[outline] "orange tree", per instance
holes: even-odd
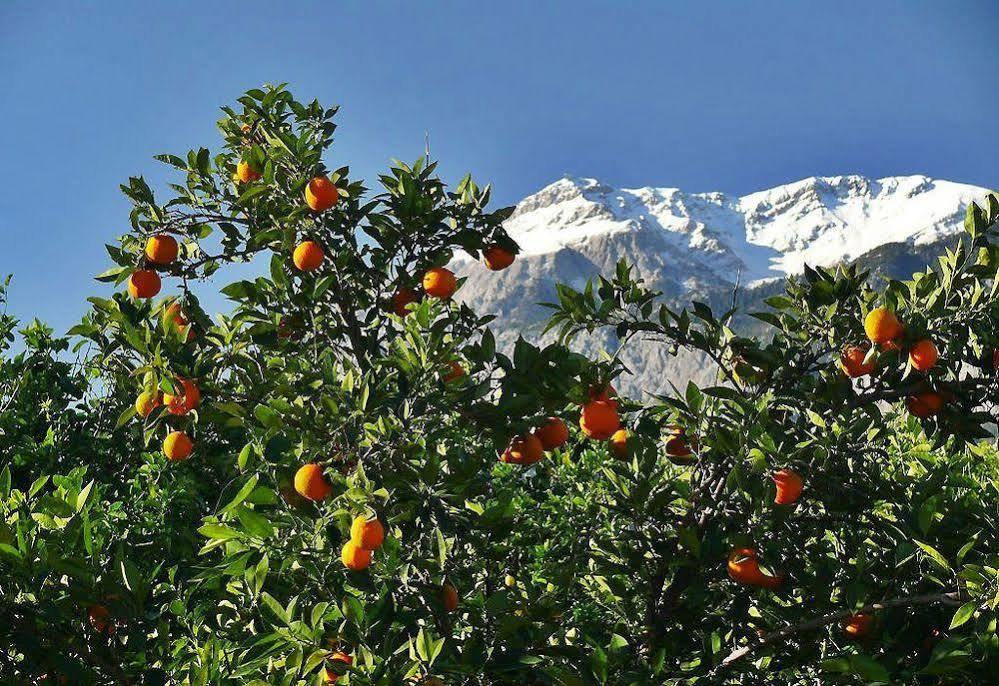
[[[564,427],[547,417],[596,382],[603,369],[556,345],[541,349],[521,341],[511,358],[498,353],[486,319],[451,299],[460,284],[446,266],[458,248],[483,259],[483,268],[499,270],[511,264],[518,248],[501,227],[510,210],[486,211],[490,193],[466,178],[451,192],[424,161],[393,166],[373,195],[343,167],[327,168],[337,110],[298,102],[282,87],[250,90],[219,122],[225,145],[215,156],[205,149],[157,158],[180,172],[162,201],[140,176],[121,187],[133,204],[130,232],[107,249],[115,265],[97,279],[125,286],[111,298],[90,297],[93,309],[71,332],[81,361],[65,379],[82,387],[57,405],[74,431],[57,434],[55,451],[65,458],[48,463],[26,458],[30,470],[4,471],[1,599],[8,619],[4,661],[15,683],[44,678],[79,683],[295,684],[332,682],[397,683],[404,678],[433,683],[438,674],[477,683],[517,680],[534,671],[532,650],[548,638],[544,630],[526,631],[512,617],[529,603],[505,598],[509,530],[523,514],[511,508],[521,471],[565,443]],[[265,275],[221,287],[235,309],[212,321],[193,288],[232,264],[253,262]],[[51,390],[22,391],[11,368],[3,399],[42,431],[50,425],[32,412]],[[60,358],[48,355],[46,372],[58,377]]]
[[[771,331],[757,340],[740,337],[729,328],[734,312],[717,315],[699,302],[679,313],[662,306],[622,262],[614,279],[601,279],[580,292],[561,285],[551,324],[564,340],[599,327],[612,327],[624,348],[636,336],[658,340],[670,351],[686,348],[702,352],[719,368],[720,385],[701,389],[691,384],[651,403],[623,402],[620,407],[626,426],[609,441],[608,453],[621,459],[592,461],[566,484],[567,491],[590,495],[552,513],[549,520],[601,521],[588,531],[587,574],[577,582],[602,609],[587,630],[602,649],[593,656],[611,681],[631,684],[651,674],[671,683],[984,683],[999,671],[996,607],[999,603],[999,464],[994,447],[999,400],[999,246],[999,195],[967,210],[967,236],[934,267],[876,291],[855,267],[807,270],[755,316]],[[578,560],[576,548],[562,545],[560,554]]]
[[[298,102],[281,86],[249,91],[219,122],[224,147],[159,158],[179,173],[163,200],[139,177],[122,186],[133,205],[130,232],[108,248],[114,266],[98,278],[124,287],[110,298],[91,298],[92,310],[65,340],[36,323],[21,329],[22,352],[7,350],[17,323],[0,315],[0,683],[147,684],[441,684],[980,683],[996,671],[997,461],[987,442],[996,414],[996,199],[969,212],[970,241],[925,273],[875,293],[855,269],[809,271],[758,315],[773,331],[756,341],[730,330],[733,313],[665,310],[622,264],[617,275],[578,292],[562,287],[551,325],[567,340],[581,330],[612,326],[623,342],[640,335],[704,352],[721,370],[718,386],[686,388],[648,403],[616,396],[611,383],[622,368],[616,357],[594,364],[559,344],[540,348],[519,340],[509,356],[496,351],[488,319],[451,299],[460,284],[446,267],[457,249],[481,258],[484,270],[509,267],[518,249],[501,228],[508,211],[487,211],[489,192],[466,179],[450,191],[426,162],[394,165],[373,192],[330,161],[335,110]],[[211,319],[198,298],[218,277],[234,270],[261,275],[220,285],[232,311]]]

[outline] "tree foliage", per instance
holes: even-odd
[[[497,349],[487,316],[445,295],[422,277],[464,253],[498,269],[518,248],[501,226],[511,210],[489,210],[489,191],[467,177],[450,190],[427,160],[393,164],[372,192],[344,166],[332,169],[336,109],[296,101],[283,86],[250,90],[219,120],[223,148],[157,157],[175,170],[177,181],[156,194],[140,176],[121,186],[133,205],[130,231],[107,249],[114,266],[97,277],[143,296],[91,297],[91,311],[63,338],[36,321],[21,330],[16,354],[13,318],[0,316],[0,646],[0,672],[7,683],[154,684],[437,684],[466,684],[981,683],[999,667],[996,608],[999,603],[999,461],[996,456],[999,196],[969,209],[966,236],[931,269],[876,290],[858,268],[809,269],[755,316],[770,328],[767,338],[740,338],[729,313],[717,314],[702,304],[672,312],[621,263],[616,274],[577,291],[560,285],[550,325],[560,340],[540,347],[520,339],[509,354]],[[596,362],[570,352],[573,336],[608,326],[622,339],[654,338],[670,353],[685,347],[704,353],[719,368],[718,384],[645,399],[614,398],[608,384],[625,370],[617,354]],[[534,465],[520,458],[533,432],[555,416],[572,425],[592,402],[619,416],[623,429],[605,444],[586,425]],[[340,556],[359,518],[380,521],[386,534],[366,568],[348,569]],[[898,317],[905,329],[882,346],[868,344],[864,320],[878,307]],[[783,469],[803,481],[804,491],[775,505],[774,474]],[[233,303],[229,312],[211,318],[197,295],[212,284]],[[337,188],[332,207],[316,210],[317,177]],[[194,446],[189,460],[167,447],[168,434],[186,435]],[[924,340],[933,341],[939,360],[909,354]],[[309,244],[318,266],[298,258],[304,242]],[[850,364],[873,368],[851,380]],[[163,281],[163,296],[141,289]]]

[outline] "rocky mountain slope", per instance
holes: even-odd
[[[523,250],[514,265],[499,274],[489,273],[466,257],[455,259],[456,272],[469,278],[459,295],[482,312],[497,313],[496,329],[500,342],[509,345],[520,334],[537,341],[548,314],[538,303],[555,301],[555,284],[560,282],[579,287],[598,274],[611,274],[621,256],[635,265],[636,272],[677,307],[696,299],[724,308],[738,288],[739,300],[751,305],[778,289],[783,276],[800,273],[805,265],[826,266],[875,256],[892,276],[911,273],[911,254],[932,255],[961,230],[967,204],[982,197],[987,189],[919,176],[890,177],[874,180],[859,176],[815,177],[740,197],[718,193],[689,193],[673,188],[615,189],[594,179],[565,177],[521,201],[505,226]],[[663,392],[671,382],[681,387],[691,378],[703,382],[714,377],[714,370],[693,355],[666,356],[654,345],[638,344],[624,358],[635,375],[621,385],[630,392]],[[616,349],[612,334],[587,339],[580,344],[590,352]]]

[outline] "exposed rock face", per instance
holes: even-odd
[[[919,176],[891,177],[875,180],[857,176],[811,178],[740,197],[717,193],[688,193],[672,188],[615,189],[594,179],[563,178],[521,201],[505,226],[523,250],[514,264],[502,273],[488,272],[466,257],[455,260],[458,273],[469,278],[459,295],[479,311],[498,314],[494,326],[500,343],[510,346],[519,334],[538,341],[548,313],[539,303],[556,301],[555,284],[561,282],[578,288],[598,274],[611,275],[622,256],[634,265],[637,274],[679,308],[696,299],[725,310],[738,287],[738,300],[751,307],[776,290],[783,276],[800,273],[805,265],[824,266],[859,260],[891,276],[906,276],[961,231],[965,209],[970,202],[983,197],[987,189]],[[638,343],[624,356],[634,375],[622,384],[624,390],[662,392],[672,383],[682,388],[690,378],[702,383],[714,377],[714,371],[699,357],[687,354],[671,357],[653,343]],[[579,342],[589,352],[614,351],[617,343],[612,334],[600,334]]]

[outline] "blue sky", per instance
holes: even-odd
[[[521,2],[204,2],[141,3],[137,2],[0,2],[0,152],[0,274],[15,272],[11,309],[20,316],[40,316],[64,331],[85,310],[84,296],[102,288],[91,277],[107,267],[103,244],[126,230],[128,208],[116,185],[132,173],[162,180],[151,155],[217,144],[218,107],[260,83],[287,81],[298,96],[343,105],[334,163],[350,163],[353,175],[371,179],[393,156],[411,160],[422,152],[426,131],[446,177],[455,181],[466,170],[495,185],[497,202],[509,204],[564,174],[594,176],[620,186],[659,185],[743,193],[812,175],[859,173],[873,176],[918,173],[988,186],[999,186],[999,93],[994,86],[999,67],[999,2],[976,2]]]

